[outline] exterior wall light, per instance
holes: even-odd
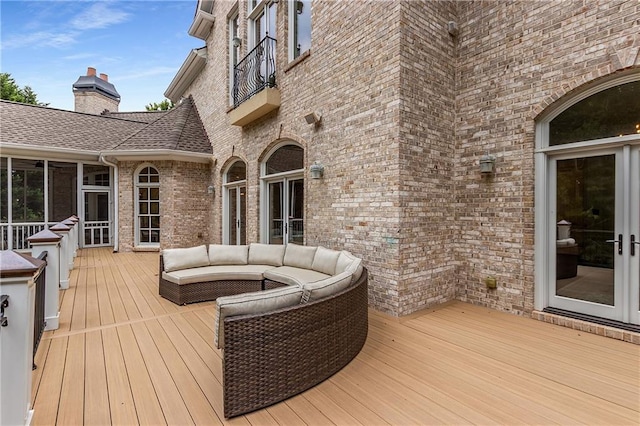
[[[317,126],[321,123],[322,117],[323,116],[319,113],[314,112],[316,111],[312,111],[304,116],[305,119],[308,124],[313,124]]]
[[[323,178],[324,170],[324,166],[316,160],[310,167],[309,172],[310,170],[310,177],[313,179],[319,179]]]
[[[242,42],[242,40],[238,37],[233,37],[232,42],[233,42],[233,46],[237,48],[241,46]]]
[[[481,157],[480,162],[480,169],[482,174],[486,174],[493,173],[495,165],[496,159],[493,155],[486,154]]]
[[[207,189],[208,194],[214,194],[214,187],[213,185],[209,185]]]

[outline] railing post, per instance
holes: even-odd
[[[71,215],[68,219],[74,222],[74,240],[73,253],[74,259],[77,255],[77,250],[79,249],[80,227],[79,222],[79,218],[75,215]]]
[[[76,245],[75,240],[77,232],[76,226],[76,222],[71,219],[72,218],[68,218],[60,222],[68,227],[69,227],[69,241],[67,246],[68,252],[67,256],[67,260],[69,263],[68,267],[70,271],[74,269],[75,247]]]
[[[55,330],[59,328],[59,297],[60,275],[60,246],[61,236],[49,230],[44,230],[28,238],[31,248],[33,257],[39,257],[43,252],[47,252],[45,303],[45,317],[46,325],[45,330]]]
[[[0,425],[28,425],[32,419],[31,398],[34,327],[34,310],[35,287],[34,275],[43,266],[44,262],[38,259],[11,251],[0,251],[0,294],[8,296],[8,306],[4,308],[4,314],[7,319],[7,325],[0,328]]]
[[[60,242],[59,271],[60,289],[69,289],[69,259],[68,261],[70,238],[69,236],[70,228],[62,223],[59,223],[49,228],[49,230],[61,236],[62,238]]]

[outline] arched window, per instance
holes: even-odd
[[[158,170],[152,166],[145,165],[141,168],[136,175],[136,209],[135,213],[136,217],[135,227],[136,237],[135,241],[136,245],[147,246],[158,246],[160,242],[160,176]]]
[[[276,148],[263,163],[261,173],[262,241],[272,244],[285,244],[290,243],[303,244],[304,240],[304,150],[299,145],[287,144]]]
[[[238,245],[246,244],[246,164],[242,161],[238,160],[231,164],[224,175],[223,180],[224,191],[223,196],[224,215],[223,216],[223,241],[225,244]]]
[[[634,324],[640,323],[640,197],[640,73],[635,73],[589,88],[548,111],[537,124],[536,145],[536,309],[557,309]]]

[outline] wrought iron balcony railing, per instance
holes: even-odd
[[[233,95],[234,107],[238,106],[248,99],[266,88],[276,87],[275,66],[275,54],[276,40],[266,35],[234,68],[234,76]]]

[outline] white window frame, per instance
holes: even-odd
[[[234,38],[239,37],[239,14],[238,9],[236,6],[229,15],[228,22],[228,36],[229,72],[229,104],[233,106],[234,98],[233,100],[234,77],[234,68],[241,58],[240,55],[241,51],[239,46],[234,46]]]
[[[254,8],[251,8],[252,1],[247,1],[248,12],[247,19],[248,47],[248,51],[252,50],[260,40],[256,40],[256,20],[263,14],[265,15],[265,24],[268,29],[270,25],[269,8],[273,3],[276,8],[277,1],[269,0],[259,0]],[[270,38],[277,39],[276,34],[272,34],[267,32]],[[274,26],[278,24],[275,22]]]
[[[223,244],[231,244],[229,230],[229,207],[230,209],[229,191],[244,187],[245,189],[245,198],[246,196],[247,187],[246,172],[245,173],[245,178],[246,179],[232,182],[227,182],[229,170],[238,162],[242,162],[245,166],[245,171],[247,165],[245,161],[240,159],[238,159],[230,163],[223,175],[223,215],[222,213],[223,221]],[[246,210],[245,212],[245,220],[246,218]],[[246,229],[246,221],[244,225]],[[236,242],[232,243],[236,245]]]
[[[302,179],[304,182],[305,168],[299,169],[267,175],[266,172],[267,162],[276,151],[284,146],[291,145],[297,146],[304,150],[303,146],[291,140],[287,140],[273,147],[264,158],[260,165],[260,241],[266,244],[269,240],[269,206],[270,202],[269,195],[269,184],[275,182],[282,181],[284,190],[283,197],[285,199],[288,189],[288,181]],[[287,245],[287,238],[283,232],[283,245]]]
[[[156,242],[144,242],[140,241],[140,231],[139,220],[140,216],[139,203],[139,188],[156,188],[160,189],[160,181],[161,175],[157,166],[149,163],[144,163],[136,168],[134,175],[134,190],[135,194],[134,221],[134,230],[135,236],[134,240],[135,246],[144,247],[160,247],[160,241]],[[155,183],[148,182],[140,184],[139,179],[141,171],[148,167],[153,168],[158,174],[158,178],[159,182]],[[161,221],[160,204],[160,193],[158,198],[159,208],[158,216]],[[161,225],[157,228],[159,233],[161,232]],[[152,216],[149,212],[147,215],[150,217]]]
[[[296,56],[296,51],[297,47],[295,42],[296,36],[298,29],[296,25],[296,4],[298,0],[288,0],[288,29],[289,27],[288,36],[288,58],[289,62],[294,60],[312,48],[309,45],[309,49],[302,51]],[[311,31],[314,25],[311,23],[309,38],[311,39]],[[312,2],[310,0],[307,4],[311,7]]]

